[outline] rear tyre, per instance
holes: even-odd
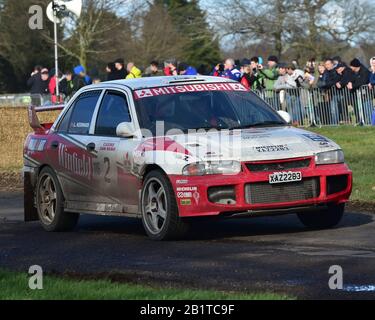
[[[339,224],[343,216],[345,209],[345,204],[338,205],[331,205],[328,209],[317,212],[307,213],[301,213],[297,215],[302,224],[308,228],[313,229],[327,229],[332,228]]]
[[[75,213],[70,213],[64,212],[64,197],[58,180],[56,175],[52,169],[48,167],[44,167],[40,172],[36,189],[36,205],[39,219],[41,224],[45,230],[50,232],[69,231],[74,230],[79,218],[79,214]]]
[[[178,239],[183,237],[187,232],[189,228],[189,224],[179,217],[179,213],[174,191],[168,178],[164,174],[159,171],[151,171],[146,177],[142,191],[141,198],[142,222],[147,235],[153,240],[159,241],[164,240]]]

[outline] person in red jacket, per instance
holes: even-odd
[[[51,72],[52,76],[50,78],[48,86],[49,92],[51,95],[51,102],[54,104],[59,103],[63,103],[63,99],[60,91],[60,94],[59,99],[57,98],[56,91],[56,76],[54,70],[54,68]],[[59,77],[61,77],[60,71],[59,73]]]
[[[177,63],[173,61],[167,61],[165,62],[164,75],[167,76],[176,76],[178,75],[177,68]]]
[[[240,81],[242,85],[250,91],[251,90],[253,85],[256,80],[256,77],[253,75],[251,66],[249,65],[244,65],[243,68],[243,74]]]

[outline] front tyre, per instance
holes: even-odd
[[[302,224],[308,228],[313,229],[327,229],[332,228],[339,224],[343,216],[345,209],[345,204],[338,205],[334,205],[328,207],[330,208],[317,212],[307,213],[301,213],[297,215]]]
[[[36,189],[36,203],[38,215],[41,224],[46,231],[54,232],[63,231],[70,231],[74,229],[79,219],[79,214],[75,213],[68,213],[64,212],[64,197],[58,180],[56,175],[52,169],[48,167],[44,167],[40,172]]]
[[[184,236],[189,228],[188,223],[180,218],[175,196],[172,186],[168,178],[164,174],[159,171],[151,171],[146,177],[142,191],[141,198],[142,222],[147,235],[153,240],[167,240],[180,238]]]

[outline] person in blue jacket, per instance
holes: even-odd
[[[92,80],[91,80],[90,76],[88,76],[86,72],[84,67],[81,65],[79,65],[74,68],[74,73],[76,76],[76,78],[81,79],[79,80],[83,83],[79,85],[79,88],[83,87],[83,86],[92,84]]]
[[[240,71],[236,68],[234,60],[230,58],[228,58],[225,62],[223,67],[219,64],[215,67],[212,73],[213,76],[217,76],[234,80],[240,82],[241,80],[242,75]],[[220,69],[222,68],[223,70]]]
[[[196,75],[198,74],[197,70],[193,67],[183,62],[181,62],[178,66],[177,70],[179,75]]]

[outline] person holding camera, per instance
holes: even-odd
[[[262,90],[265,88],[264,83],[264,77],[260,71],[260,70],[264,69],[263,68],[262,64],[259,63],[259,58],[257,57],[252,57],[250,60],[250,67],[252,71],[253,77],[254,75],[255,80],[253,84],[253,90]]]
[[[212,73],[213,76],[216,76],[226,78],[240,82],[241,80],[242,73],[236,68],[234,60],[230,58],[226,59],[226,60],[224,64],[220,64],[216,65]]]

